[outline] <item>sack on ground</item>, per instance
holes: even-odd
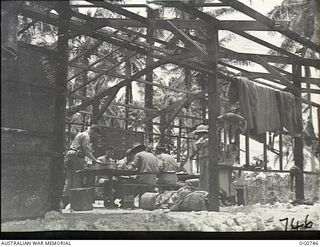
[[[178,201],[171,209],[173,211],[201,211],[206,210],[208,209],[207,204],[208,206],[207,195],[208,197],[208,192],[204,191],[194,191],[187,194]]]
[[[155,208],[155,203],[156,199],[159,194],[160,193],[156,193],[146,192],[141,196],[139,206],[141,209],[150,210],[154,210]]]

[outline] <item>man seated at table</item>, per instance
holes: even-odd
[[[104,168],[104,167],[108,168],[112,168],[106,165],[108,165],[115,164],[115,160],[114,157],[115,153],[115,149],[113,146],[109,146],[106,148],[105,155],[99,157],[97,160],[101,163],[99,168]],[[97,176],[96,179],[96,183],[101,184],[106,183],[104,182],[109,181],[109,178],[107,176]]]
[[[169,184],[173,185],[177,184],[178,180],[176,173],[179,169],[178,165],[175,159],[172,155],[168,154],[166,148],[164,147],[157,147],[156,152],[156,156],[158,160],[159,174],[157,183],[160,184]]]
[[[142,145],[144,144],[137,143],[133,145],[133,146],[129,153],[129,155],[133,155],[133,160],[132,164],[133,168],[138,170],[138,174],[136,178],[136,181],[140,183],[148,184],[152,185],[156,184],[157,180],[157,175],[159,172],[157,159],[154,154],[151,153],[146,151],[146,146]]]

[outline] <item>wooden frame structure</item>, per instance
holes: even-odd
[[[193,100],[207,97],[208,103],[209,141],[209,149],[214,151],[209,153],[209,194],[210,210],[219,211],[218,150],[216,119],[219,113],[218,78],[233,82],[234,78],[223,73],[218,66],[224,66],[230,69],[240,72],[257,83],[281,90],[285,89],[291,91],[304,103],[309,103],[301,97],[301,93],[309,92],[313,94],[319,94],[319,90],[315,89],[302,88],[301,83],[320,86],[319,78],[302,77],[301,72],[301,66],[307,66],[320,69],[319,60],[304,58],[258,38],[246,31],[274,31],[282,34],[307,48],[319,53],[320,46],[294,32],[288,28],[288,23],[274,21],[261,14],[237,0],[220,0],[220,3],[187,4],[182,1],[159,1],[163,8],[170,7],[187,13],[194,19],[176,19],[166,20],[153,18],[152,11],[147,4],[121,4],[105,1],[90,1],[86,4],[69,6],[68,1],[30,1],[22,6],[20,14],[33,20],[29,25],[23,28],[20,33],[35,23],[39,21],[58,26],[59,34],[56,51],[60,61],[57,68],[57,86],[59,90],[56,100],[55,144],[57,153],[62,154],[63,150],[65,123],[65,114],[71,115],[84,109],[94,102],[99,101],[103,102],[102,110],[107,109],[120,89],[129,85],[133,80],[142,83],[152,92],[153,87],[160,87],[182,93],[186,95],[183,101],[159,111],[153,110],[151,98],[146,98],[146,106],[142,109],[148,113],[146,119],[136,122],[132,127],[147,123],[147,132],[152,132],[152,119],[159,116],[164,112],[171,112],[164,129],[178,116],[181,109]],[[107,42],[121,49],[125,49],[133,53],[120,62],[125,62],[133,56],[139,54],[146,56],[146,68],[133,74],[118,74],[111,69],[105,70],[93,68],[94,63],[86,67],[74,61],[68,61],[67,53],[68,47],[68,40],[80,35],[86,35],[96,39],[97,43]],[[120,83],[106,90],[96,97],[92,98],[82,98],[82,104],[69,109],[65,113],[67,91],[66,89],[67,81],[73,78],[67,78],[67,69],[69,65],[87,71],[93,71],[99,75],[103,74],[123,79]],[[161,85],[152,82],[152,71],[158,67],[170,63],[208,75],[207,90],[197,93]],[[251,41],[278,52],[283,56],[245,53],[236,52],[220,46],[218,42],[219,30],[228,30]],[[203,11],[198,7],[230,7],[252,18],[252,21],[222,21]],[[72,7],[90,7],[104,8],[125,18],[94,18],[74,11]],[[220,60],[224,58],[246,60],[260,65],[266,69],[269,73],[260,73],[246,70]],[[155,29],[164,29],[171,32],[184,46],[170,44],[152,36]],[[303,146],[301,137],[295,137],[295,165],[303,171]],[[182,30],[187,29],[202,29],[206,34],[205,41]],[[292,64],[292,73],[276,68],[271,63]],[[296,195],[297,199],[304,200],[303,179],[297,185]],[[57,175],[61,173],[62,157],[56,157],[56,165],[52,170],[53,174]],[[147,18],[132,12],[130,8],[146,8],[148,13]],[[320,108],[319,102],[311,102],[312,106]],[[131,27],[138,27],[146,32],[132,30]],[[90,80],[77,91],[94,81]],[[105,27],[114,28],[115,32],[103,28]],[[188,116],[200,119],[204,116]],[[301,103],[298,107],[301,116]],[[248,138],[245,146],[249,148]],[[106,54],[101,60],[106,58],[110,54]],[[283,171],[281,162],[279,171]],[[127,104],[122,106],[127,107],[133,107]],[[51,12],[53,8],[57,13]],[[127,38],[131,36],[135,39]],[[248,161],[248,152],[246,156]]]

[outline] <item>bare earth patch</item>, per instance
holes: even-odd
[[[299,225],[304,224],[298,230],[320,230],[320,204],[316,204],[312,206],[303,205],[295,206],[288,204],[277,203],[274,205],[257,205],[225,207],[221,208],[220,212],[209,212],[205,211],[195,212],[171,212],[168,210],[158,210],[150,211],[139,209],[132,210],[116,209],[96,208],[92,211],[88,211],[80,212],[65,210],[61,213],[53,211],[46,213],[45,217],[40,219],[5,222],[1,224],[1,231],[6,232],[13,232],[63,230],[109,231],[229,231],[268,231],[272,230],[285,231],[286,222],[285,218],[288,218],[288,230],[292,230],[290,225],[293,217],[295,226],[299,220]],[[306,229],[305,225],[309,226]]]

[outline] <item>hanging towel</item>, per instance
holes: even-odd
[[[279,110],[281,123],[283,127],[285,127],[290,134],[294,136],[297,132],[298,134],[297,119],[296,104],[296,100],[294,95],[288,92],[284,92],[276,91],[276,97]]]
[[[280,128],[281,126],[279,111],[279,110],[276,98],[276,91],[272,89],[266,87],[262,87],[254,85],[256,88],[257,95],[256,96],[257,101],[256,106],[256,123],[257,133],[260,134],[265,133],[268,131],[273,131]],[[253,84],[252,82],[249,83]]]
[[[294,136],[298,133],[297,121],[296,100],[297,100],[294,95],[288,92],[278,91],[268,88],[256,85],[255,83],[244,77],[237,77],[237,82],[231,83],[228,93],[229,101],[233,104],[239,99],[239,106],[240,114],[247,120],[249,133],[258,136],[268,131],[273,131],[285,127],[290,134]]]
[[[269,88],[265,87],[258,86],[254,83],[244,77],[238,77],[239,102],[240,106],[240,115],[244,116],[248,123],[248,129],[254,129],[256,134],[262,134],[268,131],[273,131],[281,127],[281,125],[275,91]]]

